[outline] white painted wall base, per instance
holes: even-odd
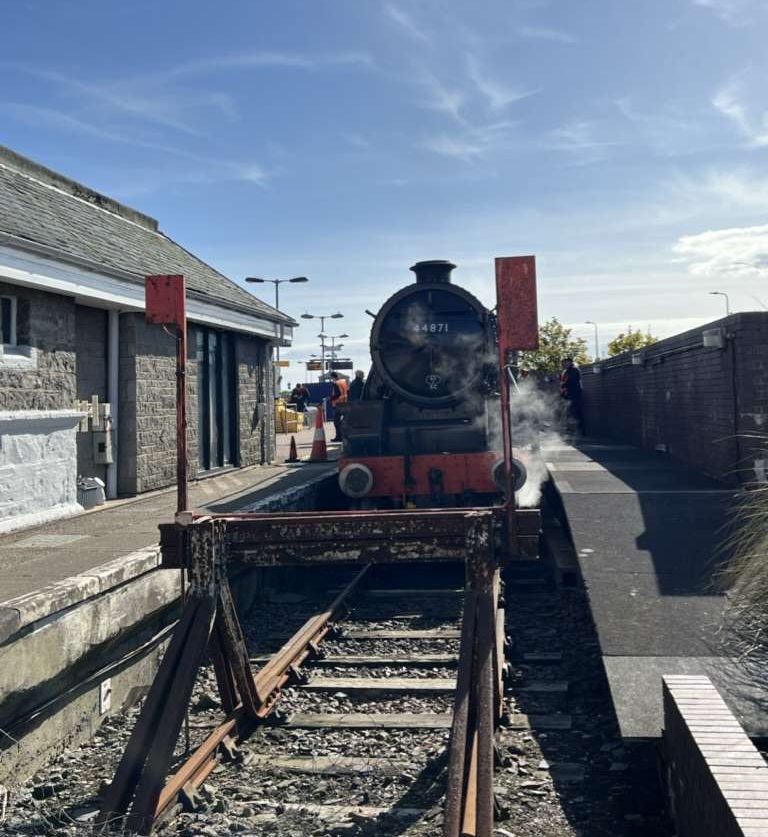
[[[0,532],[10,531],[72,514],[82,509],[77,503],[77,467],[76,430],[83,413],[75,410],[29,410],[25,411],[0,411]]]

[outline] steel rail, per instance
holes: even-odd
[[[280,690],[291,678],[291,669],[299,666],[313,653],[309,643],[321,642],[330,629],[330,623],[345,600],[355,589],[371,566],[366,564],[323,612],[310,618],[294,635],[254,676],[257,694],[260,702],[257,713],[259,718],[266,718],[274,708]],[[238,725],[249,720],[242,703],[238,703],[225,721],[216,728],[198,747],[189,759],[167,781],[160,795],[155,809],[154,820],[157,821],[174,802],[182,790],[199,788],[216,766],[216,752],[225,739],[238,730]]]

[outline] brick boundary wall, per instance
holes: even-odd
[[[664,723],[663,745],[670,802],[679,837],[766,837],[768,833],[768,765],[746,734],[707,676],[667,675],[663,677]]]
[[[765,480],[766,444],[761,437],[768,437],[768,312],[749,312],[736,314],[661,341],[640,352],[622,354],[594,365],[601,373],[595,374],[592,366],[585,366],[582,371],[586,428],[590,435],[606,436],[648,449],[662,448],[674,458],[712,476],[734,484]],[[704,331],[719,330],[723,337],[723,348],[704,347],[702,335]]]

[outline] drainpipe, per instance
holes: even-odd
[[[106,495],[109,500],[117,497],[117,479],[119,452],[118,448],[119,400],[119,320],[120,312],[115,309],[108,309],[108,342],[107,399],[111,406],[111,422],[113,462],[106,467]]]

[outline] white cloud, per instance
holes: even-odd
[[[441,134],[424,140],[421,144],[422,148],[442,156],[450,157],[462,160],[466,162],[471,162],[482,156],[484,152],[483,146],[474,139],[464,136],[453,136],[446,134]]]
[[[461,114],[461,109],[465,101],[465,96],[460,90],[447,88],[432,72],[424,71],[418,81],[427,94],[427,98],[423,103],[425,107],[448,115],[463,124],[464,120]]]
[[[768,212],[768,178],[749,169],[736,169],[732,170],[712,169],[699,176],[680,176],[674,182],[670,190],[675,197],[694,204],[702,204],[750,212],[756,211]]]
[[[427,42],[430,40],[428,35],[417,25],[409,14],[399,7],[387,2],[383,8],[384,13],[414,39],[423,42]]]
[[[713,98],[712,103],[716,110],[734,123],[752,147],[768,147],[768,112],[764,112],[758,116],[751,113],[749,105],[745,102],[740,85],[737,81],[733,81],[720,89]]]
[[[759,226],[712,230],[698,234],[681,236],[673,247],[673,251],[688,265],[689,272],[695,276],[727,281],[768,278],[768,225]]]
[[[518,86],[506,86],[492,79],[482,72],[474,56],[468,55],[467,60],[469,77],[483,97],[486,98],[492,110],[499,111],[516,102],[536,94],[539,89],[532,89],[526,90]]]
[[[451,134],[444,133],[425,139],[418,146],[439,155],[461,160],[469,163],[477,161],[510,141],[510,133],[516,126],[516,122],[504,121],[478,126]]]
[[[364,136],[358,133],[346,133],[343,138],[346,142],[353,147],[366,150],[372,148],[372,143]]]
[[[519,33],[523,38],[547,40],[565,44],[572,44],[577,42],[577,38],[573,35],[565,31],[551,28],[534,26],[524,26],[519,29]]]
[[[604,139],[600,136],[601,130],[597,123],[587,120],[573,120],[550,132],[549,138],[543,142],[543,146],[550,149],[567,152],[571,155],[574,161],[580,164],[591,164],[604,159],[609,148],[621,145],[618,141]]]
[[[750,21],[749,14],[751,10],[765,9],[765,0],[693,0],[693,5],[710,10],[722,20],[732,26],[740,26],[747,25]]]

